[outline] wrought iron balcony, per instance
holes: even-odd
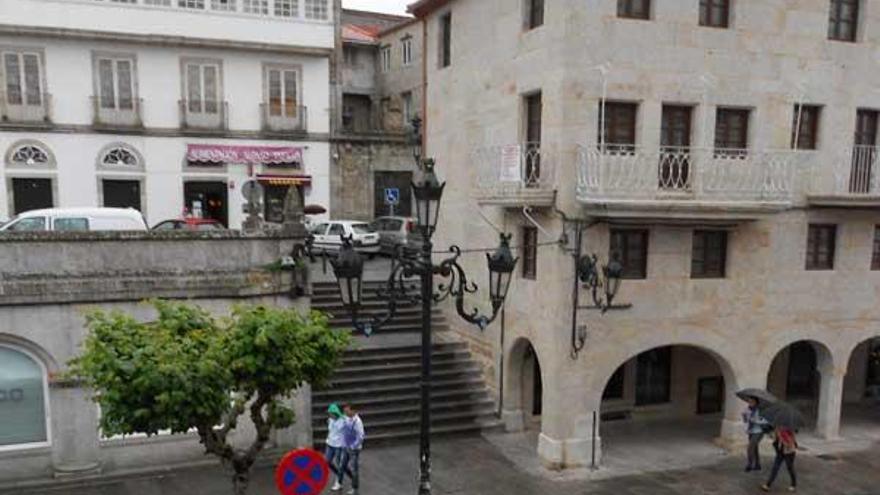
[[[880,147],[867,145],[855,145],[832,157],[826,162],[830,165],[814,169],[809,200],[811,204],[818,206],[880,207],[880,179],[878,175],[880,168]]]
[[[223,101],[197,100],[179,100],[179,106],[182,129],[186,129],[208,131],[224,131],[228,129],[228,107],[227,102]]]
[[[141,110],[143,106],[143,100],[138,98],[134,99],[123,99],[121,98],[117,101],[112,101],[108,99],[97,96],[92,96],[91,99],[93,111],[93,122],[96,127],[113,128],[132,128],[143,127]]]
[[[547,207],[554,205],[556,188],[555,176],[556,162],[553,155],[546,146],[542,147],[540,143],[522,143],[516,144],[483,147],[475,149],[472,154],[477,169],[476,184],[477,202],[505,206],[524,206]]]
[[[714,212],[721,217],[729,214],[744,213],[751,214],[787,208],[796,200],[799,190],[798,178],[808,172],[815,155],[808,151],[782,150],[708,149],[681,147],[662,147],[647,149],[638,147],[606,145],[604,151],[598,146],[580,146],[577,155],[579,173],[577,195],[582,204],[607,210],[629,211],[636,216],[658,210],[679,211],[686,215]]]
[[[10,101],[6,94],[0,93],[0,122],[5,123],[28,124],[47,124],[51,122],[50,113],[51,95],[48,93],[42,93],[35,95],[22,95],[14,101]],[[39,102],[33,100],[33,96],[39,96]]]
[[[307,120],[308,115],[306,106],[296,106],[286,107],[268,103],[264,103],[260,105],[262,118],[262,128],[264,132],[296,132],[303,133],[308,131]]]

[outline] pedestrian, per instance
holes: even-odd
[[[760,455],[759,451],[761,441],[769,425],[767,421],[762,417],[758,408],[758,400],[749,396],[748,401],[748,407],[742,414],[743,421],[747,424],[746,429],[748,437],[747,458],[747,465],[744,472],[761,471]]]
[[[331,471],[335,476],[335,482],[331,489],[333,491],[337,491],[341,490],[342,486],[341,482],[342,476],[339,466],[342,457],[344,444],[343,431],[346,419],[338,404],[332,403],[328,408],[328,432],[326,441],[325,458]]]
[[[346,473],[351,478],[352,488],[347,495],[358,495],[359,485],[359,458],[365,436],[365,432],[362,420],[353,406],[349,404],[346,404],[342,406],[346,417],[343,432],[344,449],[341,463],[339,467],[342,479]]]
[[[790,486],[788,490],[792,492],[796,491],[797,485],[796,473],[794,465],[795,461],[796,453],[798,447],[794,432],[790,429],[784,428],[777,428],[775,431],[775,439],[773,445],[776,455],[770,475],[766,483],[760,486],[763,491],[769,491],[783,463],[785,464],[790,478]]]

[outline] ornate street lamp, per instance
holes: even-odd
[[[591,290],[591,294],[594,304],[604,312],[611,308],[614,299],[620,287],[623,269],[622,264],[617,260],[616,256],[611,259],[608,264],[602,267],[600,272],[598,268],[598,259],[596,254],[582,256],[578,261],[578,278],[585,286]],[[599,289],[604,289],[604,295],[599,295]]]
[[[421,160],[421,121],[416,117],[412,123],[413,156],[424,170],[423,178],[412,186],[419,231],[422,235],[421,248],[417,256],[402,256],[401,246],[395,251],[391,270],[384,287],[378,291],[389,303],[384,315],[374,316],[367,322],[359,321],[359,314],[363,285],[363,258],[355,251],[350,238],[343,238],[343,246],[336,260],[331,261],[345,306],[351,314],[354,328],[368,335],[391,320],[401,302],[421,302],[422,310],[420,404],[421,413],[420,430],[420,470],[419,495],[431,495],[430,416],[431,361],[432,353],[432,306],[450,297],[454,298],[458,314],[466,321],[484,330],[498,315],[504,303],[517,262],[510,251],[510,234],[501,234],[500,245],[492,254],[487,254],[487,266],[489,274],[489,289],[492,312],[488,315],[481,314],[478,309],[465,310],[465,295],[477,292],[478,286],[469,280],[458,260],[462,252],[458,246],[452,245],[448,251],[452,256],[435,265],[432,259],[433,246],[431,239],[436,229],[445,183],[440,183],[434,171],[434,160]],[[407,295],[406,286],[411,277],[420,277],[420,296],[416,298]],[[434,276],[447,280],[434,289]]]

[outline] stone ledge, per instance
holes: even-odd
[[[72,232],[0,232],[0,245],[7,243],[36,242],[99,242],[122,241],[197,241],[220,240],[230,241],[241,240],[303,240],[304,237],[291,236],[279,230],[275,230],[252,233],[235,230],[197,231],[108,231]]]

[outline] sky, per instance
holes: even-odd
[[[382,12],[394,14],[406,14],[406,6],[411,3],[414,3],[415,0],[343,0],[343,7],[346,8]]]

